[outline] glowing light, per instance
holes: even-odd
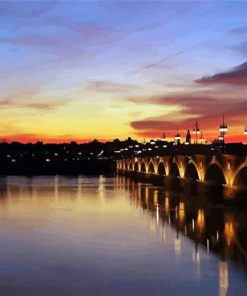
[[[184,220],[185,218],[185,207],[183,202],[181,202],[179,203],[178,212],[178,219],[181,224]]]
[[[175,249],[175,253],[179,254],[180,252],[181,254],[181,240],[178,236],[176,239],[175,237],[174,245]]]
[[[156,223],[159,224],[159,207],[157,204],[156,211]]]
[[[228,278],[228,267],[226,262],[222,261],[220,261],[219,264],[219,280],[220,296],[224,296],[227,295],[228,285],[229,285]]]
[[[193,218],[192,220],[192,231],[194,232],[195,227],[195,223]]]
[[[234,239],[235,235],[233,224],[232,222],[227,222],[225,223],[225,227],[224,231],[227,242],[227,245],[230,246],[232,240]]]
[[[193,134],[195,134],[195,144],[197,144],[197,137],[200,133],[200,131],[199,127],[198,122],[196,122],[193,129]]]
[[[165,212],[169,212],[169,199],[167,196],[165,199]]]
[[[180,133],[179,135],[178,127],[177,129],[177,133],[174,138],[175,140],[175,144],[178,144],[181,138]]]
[[[197,250],[193,252],[193,257],[192,255],[193,261],[193,262],[198,263],[200,262],[200,254]]]
[[[202,230],[204,228],[205,224],[205,218],[204,211],[200,209],[198,210],[197,221],[197,228],[198,226],[199,230]]]

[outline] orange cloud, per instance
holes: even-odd
[[[161,96],[142,98],[137,98],[131,99],[131,102],[151,104],[156,104],[163,106],[173,105],[178,106],[180,110],[177,116],[172,119],[164,116],[164,120],[160,115],[155,117],[132,121],[129,125],[135,130],[135,134],[140,137],[145,137],[149,138],[161,136],[163,132],[166,132],[169,137],[173,137],[177,128],[178,128],[185,133],[188,129],[192,129],[196,120],[199,121],[200,127],[207,138],[213,139],[219,136],[219,126],[222,120],[222,114],[225,114],[229,128],[229,140],[239,140],[244,138],[243,132],[243,128],[246,118],[247,100],[241,99],[234,99],[234,105],[230,99],[219,99],[211,97],[202,96],[196,95],[198,96],[178,94],[180,95],[166,96]]]

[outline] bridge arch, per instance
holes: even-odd
[[[131,162],[129,162],[129,170],[132,171],[133,171],[133,163]]]
[[[158,175],[165,176],[166,175],[166,171],[164,163],[162,162],[163,161],[159,162],[157,171]]]
[[[171,166],[170,167],[169,175],[175,177],[180,177],[180,174],[178,166],[175,162],[172,162]]]
[[[224,171],[221,166],[216,163],[213,163],[209,165],[206,170],[205,177],[204,181],[213,183],[222,185],[225,184],[226,186],[227,182],[227,178],[225,176]]]
[[[134,171],[137,172],[139,171],[139,166],[138,162],[135,162],[134,165]]]
[[[233,181],[233,185],[236,186],[247,187],[247,165],[245,164],[241,166],[240,167],[237,171],[235,175],[235,177]]]
[[[144,162],[142,162],[141,165],[141,172],[147,173],[146,172],[146,166]]]
[[[150,161],[148,167],[148,173],[152,173],[153,175],[155,172],[155,170],[154,165],[152,161]]]
[[[184,177],[187,178],[193,179],[196,180],[200,180],[200,174],[198,169],[195,163],[194,165],[194,162],[189,162],[186,167],[185,170]]]

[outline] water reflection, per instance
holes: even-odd
[[[220,261],[219,264],[219,288],[220,293],[219,294],[220,296],[224,296],[227,295],[228,285],[228,267],[227,262],[223,261]]]
[[[203,245],[208,250],[219,254],[222,259],[230,259],[243,264],[247,266],[247,235],[247,211],[240,209],[232,209],[221,204],[217,204],[200,196],[192,196],[175,193],[170,192],[170,196],[164,191],[163,187],[157,188],[143,184],[134,184],[133,182],[132,187],[128,187],[132,194],[131,195],[142,208],[149,211],[151,215],[155,211],[157,225],[161,219],[164,224],[169,224],[176,229],[178,234],[175,242],[176,250],[179,250],[179,233],[187,236],[194,241],[196,246],[199,244]],[[125,184],[126,180],[124,177],[117,177],[118,182]],[[203,200],[199,201],[201,197]]]
[[[147,184],[137,183],[130,179],[120,176],[113,178],[102,176],[91,178],[81,176],[70,178],[56,176],[54,177],[35,177],[31,178],[13,177],[0,178],[0,291],[7,295],[25,295],[27,286],[32,286],[31,295],[50,295],[53,286],[52,295],[164,295],[164,290],[170,295],[222,295],[247,295],[247,274],[246,270],[247,262],[247,218],[246,211],[222,206],[197,195],[170,192],[161,187],[157,187]],[[11,288],[5,285],[6,280],[13,279],[18,284],[13,284]],[[18,281],[25,283],[22,287]],[[44,289],[39,292],[40,285]]]
[[[155,209],[156,213],[156,219],[157,225],[161,219],[163,224],[162,239],[165,245],[167,239],[166,230],[167,224],[172,226],[176,231],[176,235],[174,238],[174,248],[175,254],[181,254],[182,244],[181,235],[188,237],[195,243],[195,248],[192,254],[192,259],[196,266],[197,275],[200,277],[201,262],[201,255],[198,246],[201,245],[209,252],[213,252],[219,256],[219,269],[218,273],[219,283],[219,296],[228,295],[229,280],[228,267],[227,261],[233,261],[245,268],[247,264],[247,211],[238,208],[232,209],[221,204],[216,204],[213,199],[212,202],[204,197],[200,196],[192,196],[169,192],[164,192],[163,188],[155,189],[142,184],[143,188],[138,183],[138,194],[136,191],[136,184],[130,189],[131,193],[131,198],[135,198],[143,209],[148,210],[151,216]],[[120,177],[119,182],[125,182],[124,178]],[[145,195],[141,194],[145,189]]]

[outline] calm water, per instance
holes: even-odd
[[[84,177],[68,178],[60,177],[9,177],[0,179],[0,295],[30,295],[34,296],[45,295],[200,295],[247,295],[247,232],[246,211],[230,209],[209,201],[197,195],[192,196],[188,193],[173,194],[161,188],[134,182],[123,177],[110,178],[102,176],[98,177]]]

